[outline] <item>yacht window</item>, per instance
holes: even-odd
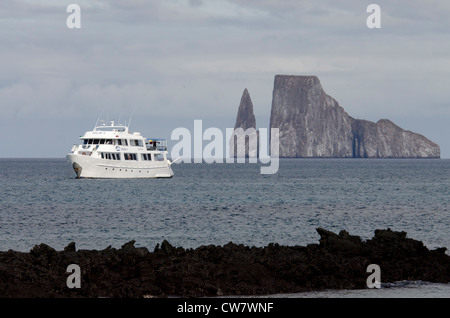
[[[91,140],[90,138],[88,141],[88,144],[92,144],[93,142],[92,138]]]
[[[102,159],[115,160],[122,160],[119,158],[121,158],[119,153],[105,153],[101,152],[100,154]],[[135,159],[129,159],[132,160],[137,160]],[[132,153],[131,155],[133,155]],[[132,156],[131,158],[133,158]]]
[[[122,145],[122,143],[121,139],[118,139],[117,141],[118,145]]]
[[[133,146],[141,146],[141,147],[143,146],[142,141],[143,140],[130,140],[130,144]]]
[[[100,139],[100,144],[104,144],[105,143],[105,139]]]
[[[146,153],[142,154],[142,156],[143,160],[147,161],[151,161],[151,154],[144,154]]]
[[[131,153],[128,153],[124,154],[125,158],[124,156],[125,160],[137,160],[137,158],[136,154]]]
[[[110,139],[106,139],[106,142],[104,143],[108,144],[112,144],[112,140]]]
[[[83,142],[84,145],[88,144],[88,140],[86,139],[84,139]]]

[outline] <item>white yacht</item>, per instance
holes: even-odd
[[[167,159],[167,141],[163,139],[144,138],[139,132],[130,133],[127,126],[118,124],[111,121],[109,125],[103,124],[94,128],[94,130],[85,132],[84,136],[80,137],[81,144],[73,146],[70,152],[66,157],[76,173],[77,178],[169,178],[173,176],[173,172],[171,168],[172,162]]]

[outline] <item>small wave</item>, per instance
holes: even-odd
[[[408,281],[404,280],[406,281],[398,281],[390,283],[381,283],[381,288],[394,288],[413,287],[419,287],[434,284],[430,282],[420,281],[421,280],[413,281]]]

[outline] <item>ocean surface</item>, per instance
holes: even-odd
[[[251,163],[233,164],[180,163],[172,165],[175,175],[170,179],[76,179],[74,171],[65,159],[0,159],[0,251],[9,249],[27,252],[36,244],[45,243],[60,251],[73,241],[78,249],[103,249],[109,246],[119,248],[128,241],[135,240],[135,246],[144,246],[151,250],[165,239],[175,246],[194,248],[207,244],[223,245],[231,241],[251,246],[264,246],[272,242],[284,245],[304,245],[318,242],[320,237],[315,230],[318,226],[337,233],[343,229],[366,240],[373,237],[375,228],[407,232],[407,236],[421,241],[429,248],[450,247],[450,160],[410,159],[281,159],[278,173],[271,175],[260,175],[260,164]],[[450,284],[432,284],[424,282],[401,282],[376,290],[348,291],[329,291],[281,296],[288,297],[370,297],[450,297]]]

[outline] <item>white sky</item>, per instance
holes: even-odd
[[[268,127],[275,74],[318,75],[325,91],[337,100],[352,117],[376,121],[382,118],[390,119],[403,128],[420,133],[440,144],[442,158],[450,158],[450,5],[450,1],[347,1],[251,0],[247,1],[227,0],[154,1],[144,0],[91,0],[49,1],[16,0],[0,2],[0,157],[64,157],[78,137],[93,127],[99,116],[128,120],[134,110],[131,129],[148,137],[170,138],[171,131],[178,127],[192,128],[194,119],[204,119],[204,127],[233,127],[242,92],[247,87],[252,99],[258,127]],[[381,29],[370,29],[366,27],[367,6],[374,2],[381,6]],[[81,29],[68,29],[66,8],[72,2],[81,6]]]

